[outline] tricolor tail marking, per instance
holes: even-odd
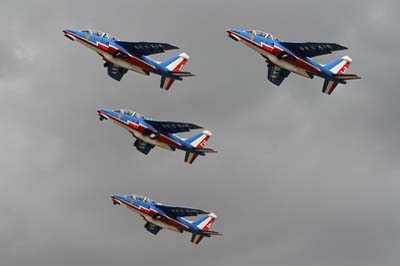
[[[345,56],[341,58],[336,60],[335,60],[327,65],[325,67],[329,69],[329,71],[333,73],[335,78],[342,79],[344,80],[346,78],[339,78],[342,76],[348,76],[347,75],[343,74],[347,71],[352,61],[351,57]],[[333,80],[327,79],[325,79],[324,82],[322,92],[328,95],[331,95],[333,91],[334,91],[338,84],[338,82]],[[353,77],[347,79],[359,79],[359,77],[355,75],[348,75],[349,77]]]
[[[211,133],[210,131],[206,130],[186,140],[187,141],[189,141],[190,145],[195,148],[204,148],[204,147],[212,134]],[[185,162],[192,164],[197,157],[199,155],[194,153],[189,152],[186,152],[185,157]]]
[[[175,72],[179,72],[184,66],[187,62],[189,58],[189,57],[186,53],[182,53],[177,56],[170,58],[161,63],[161,67],[162,65],[170,71]],[[169,90],[175,80],[175,79],[163,76],[162,78],[161,76],[161,82],[160,86],[162,89]]]
[[[214,213],[211,213],[206,216],[201,218],[198,220],[193,222],[193,224],[197,224],[197,227],[203,231],[209,231],[211,227],[215,221],[217,217]],[[204,237],[204,236],[196,234],[193,234],[191,240],[191,242],[195,244],[199,244],[200,242]]]

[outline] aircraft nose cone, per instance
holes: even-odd
[[[64,34],[67,34],[72,35],[70,34],[75,35],[79,35],[79,32],[81,32],[73,29],[65,29],[63,30]]]
[[[227,29],[226,32],[227,32],[229,37],[234,40],[237,41],[241,40],[240,39],[237,35],[240,35],[239,31],[234,29]]]
[[[236,29],[228,29],[225,31],[229,34],[235,33],[238,34],[240,33],[240,31]]]
[[[73,41],[75,41],[77,37],[84,38],[86,34],[80,31],[71,29],[64,29],[63,32],[65,36]]]
[[[102,108],[98,108],[100,109],[97,109],[98,114],[111,115],[113,115],[114,112],[111,110],[106,109]],[[115,117],[115,114],[114,115]]]
[[[65,35],[73,38],[79,37],[81,38],[85,38],[87,36],[87,32],[83,32],[78,30],[70,29],[64,29],[63,31]]]
[[[106,109],[105,109],[99,108],[101,109],[97,109],[97,112],[99,116],[100,121],[104,120],[105,119],[107,120],[109,118],[110,112]]]
[[[120,205],[122,201],[123,202],[126,201],[126,197],[118,194],[112,194],[111,197],[112,200],[114,205]]]

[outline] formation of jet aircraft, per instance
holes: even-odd
[[[93,50],[101,56],[105,62],[104,65],[108,71],[108,75],[115,80],[120,81],[124,75],[129,70],[145,75],[152,73],[160,75],[161,79],[160,87],[165,90],[169,90],[175,80],[181,80],[185,77],[195,76],[192,73],[180,71],[187,62],[189,57],[186,53],[182,53],[162,62],[158,62],[147,56],[153,54],[162,53],[168,50],[179,49],[178,47],[166,43],[148,42],[136,42],[122,41],[103,32],[91,30],[81,30],[65,29],[63,31],[65,36],[73,41],[76,41],[85,46]]]
[[[228,29],[228,36],[234,40],[242,42],[259,53],[266,61],[268,65],[268,80],[278,86],[292,72],[307,78],[319,77],[324,78],[323,93],[330,95],[338,84],[346,84],[347,80],[361,79],[356,74],[344,74],[352,61],[350,57],[345,56],[326,65],[321,65],[310,58],[327,54],[347,48],[338,44],[332,43],[309,42],[301,43],[285,42],[270,34],[261,31]],[[166,43],[148,42],[134,42],[122,41],[103,32],[90,30],[80,30],[64,29],[64,35],[72,41],[76,41],[93,50],[102,57],[109,76],[118,81],[130,70],[145,75],[156,74],[161,76],[160,87],[168,91],[174,81],[193,76],[190,72],[180,71],[190,58],[185,52],[159,63],[147,56],[179,48]],[[211,131],[205,130],[188,138],[183,138],[176,134],[203,128],[193,123],[153,120],[133,111],[125,109],[110,110],[102,108],[97,110],[100,121],[109,119],[128,131],[135,139],[134,146],[138,151],[146,155],[156,146],[170,151],[181,150],[185,152],[184,162],[192,164],[199,155],[204,156],[208,153],[213,153],[217,151],[204,147],[211,136]],[[213,213],[198,209],[161,204],[145,196],[112,194],[111,198],[114,205],[123,205],[139,215],[146,221],[145,228],[151,233],[155,235],[163,228],[182,233],[186,231],[192,234],[191,242],[197,244],[205,237],[222,234],[210,230],[217,216]],[[184,217],[203,216],[193,221]]]
[[[253,30],[246,30],[228,29],[227,32],[229,37],[236,41],[239,41],[259,53],[266,61],[268,65],[268,80],[274,84],[279,86],[286,77],[292,72],[307,78],[311,78],[318,76],[324,79],[322,92],[329,95],[332,93],[338,84],[346,84],[347,80],[361,79],[356,74],[344,74],[352,61],[350,57],[345,56],[326,65],[321,65],[310,58],[331,53],[331,52],[348,49],[346,47],[333,43],[307,42],[303,43],[285,42],[270,34],[261,31]]]
[[[216,151],[212,149],[204,147],[211,135],[210,131],[206,130],[191,137],[186,139],[179,137],[176,133],[186,132],[198,129],[202,129],[202,127],[191,123],[167,121],[159,121],[144,117],[144,116],[136,112],[125,109],[110,110],[108,109],[98,109],[99,120],[110,119],[118,125],[128,130],[136,140],[135,139],[134,145],[137,150],[147,155],[150,151],[150,150],[156,146],[169,150],[174,151],[177,149],[185,151],[185,162],[192,164],[198,155],[204,156],[207,153],[215,153]]]
[[[214,213],[210,213],[204,210],[184,207],[172,206],[164,205],[153,200],[145,196],[133,195],[124,196],[124,195],[113,194],[111,197],[114,205],[124,205],[132,211],[140,215],[146,222],[145,226],[146,230],[155,235],[157,235],[160,230],[164,228],[180,233],[187,232],[192,233],[191,242],[198,245],[204,237],[210,237],[214,235],[222,235],[215,231],[211,231],[210,229],[217,217]],[[194,221],[190,221],[182,217],[198,216],[199,215],[203,215],[202,217]]]

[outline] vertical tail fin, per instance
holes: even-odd
[[[182,53],[177,56],[175,56],[164,61],[160,64],[162,66],[166,68],[170,71],[174,71],[175,72],[180,71],[187,62],[190,57],[185,53]]]
[[[202,153],[209,152],[214,152],[213,150],[209,149],[205,149],[204,147],[211,136],[212,134],[210,131],[206,130],[193,136],[185,140],[185,141],[189,144],[194,148],[199,150],[199,152],[204,152]],[[199,153],[186,152],[185,157],[185,162],[192,164],[197,157]]]
[[[345,72],[350,65],[352,61],[351,57],[345,56],[341,58],[333,61],[325,66],[325,68],[329,69],[333,74],[341,74],[345,73]]]
[[[208,232],[215,221],[217,217],[214,213],[211,213],[191,223],[197,226],[198,228],[206,233]],[[202,239],[205,236],[197,234],[193,234],[191,240],[191,242],[195,244],[199,244]],[[214,235],[219,235],[219,233],[211,231],[210,233],[211,233]]]
[[[345,73],[352,61],[351,57],[345,56],[341,58],[333,61],[325,66],[325,68],[329,70],[335,76],[339,76]],[[339,82],[335,81],[336,80],[325,79],[323,86],[322,92],[329,95],[334,91]],[[356,75],[351,75],[354,76]]]
[[[179,72],[184,66],[187,62],[189,58],[189,57],[186,53],[182,53],[177,56],[175,56],[160,63],[160,65],[168,70],[168,71],[173,72]],[[173,83],[173,82],[177,79],[164,76],[162,76],[160,86],[162,89],[169,90]],[[177,76],[178,80],[181,77]]]

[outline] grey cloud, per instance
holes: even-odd
[[[394,1],[374,3],[340,1],[325,3],[317,1],[200,1],[116,1],[112,2],[40,1],[21,3],[6,1],[0,5],[0,22],[5,26],[1,36],[0,103],[3,130],[0,135],[2,177],[0,181],[0,256],[4,265],[243,265],[397,265],[399,244],[398,188],[399,184],[398,100],[396,46],[399,37],[396,30],[398,4]],[[321,63],[349,53],[354,61],[349,71],[362,75],[363,79],[338,88],[330,98],[321,94],[322,80],[306,80],[293,74],[278,88],[266,82],[266,65],[256,53],[226,37],[226,28],[255,28],[271,32],[286,40],[301,41],[310,40],[338,42],[349,47],[348,51],[318,59]],[[107,77],[100,58],[95,54],[63,37],[62,28],[98,28],[128,40],[159,40],[175,44],[192,57],[186,67],[198,76],[179,82],[167,93],[159,90],[159,77],[128,73],[119,84]],[[183,153],[154,149],[147,157],[134,151],[131,136],[111,123],[98,121],[95,110],[99,107],[126,107],[156,118],[182,120],[203,125],[214,133],[208,145],[220,152],[198,159],[192,167],[183,163]],[[198,247],[191,246],[189,233],[181,235],[163,230],[156,238],[145,231],[141,219],[125,209],[111,206],[110,193],[142,193],[165,203],[197,207],[216,212],[218,216],[215,229],[224,233],[223,237],[207,239]],[[170,52],[155,57],[160,60],[175,54]]]

